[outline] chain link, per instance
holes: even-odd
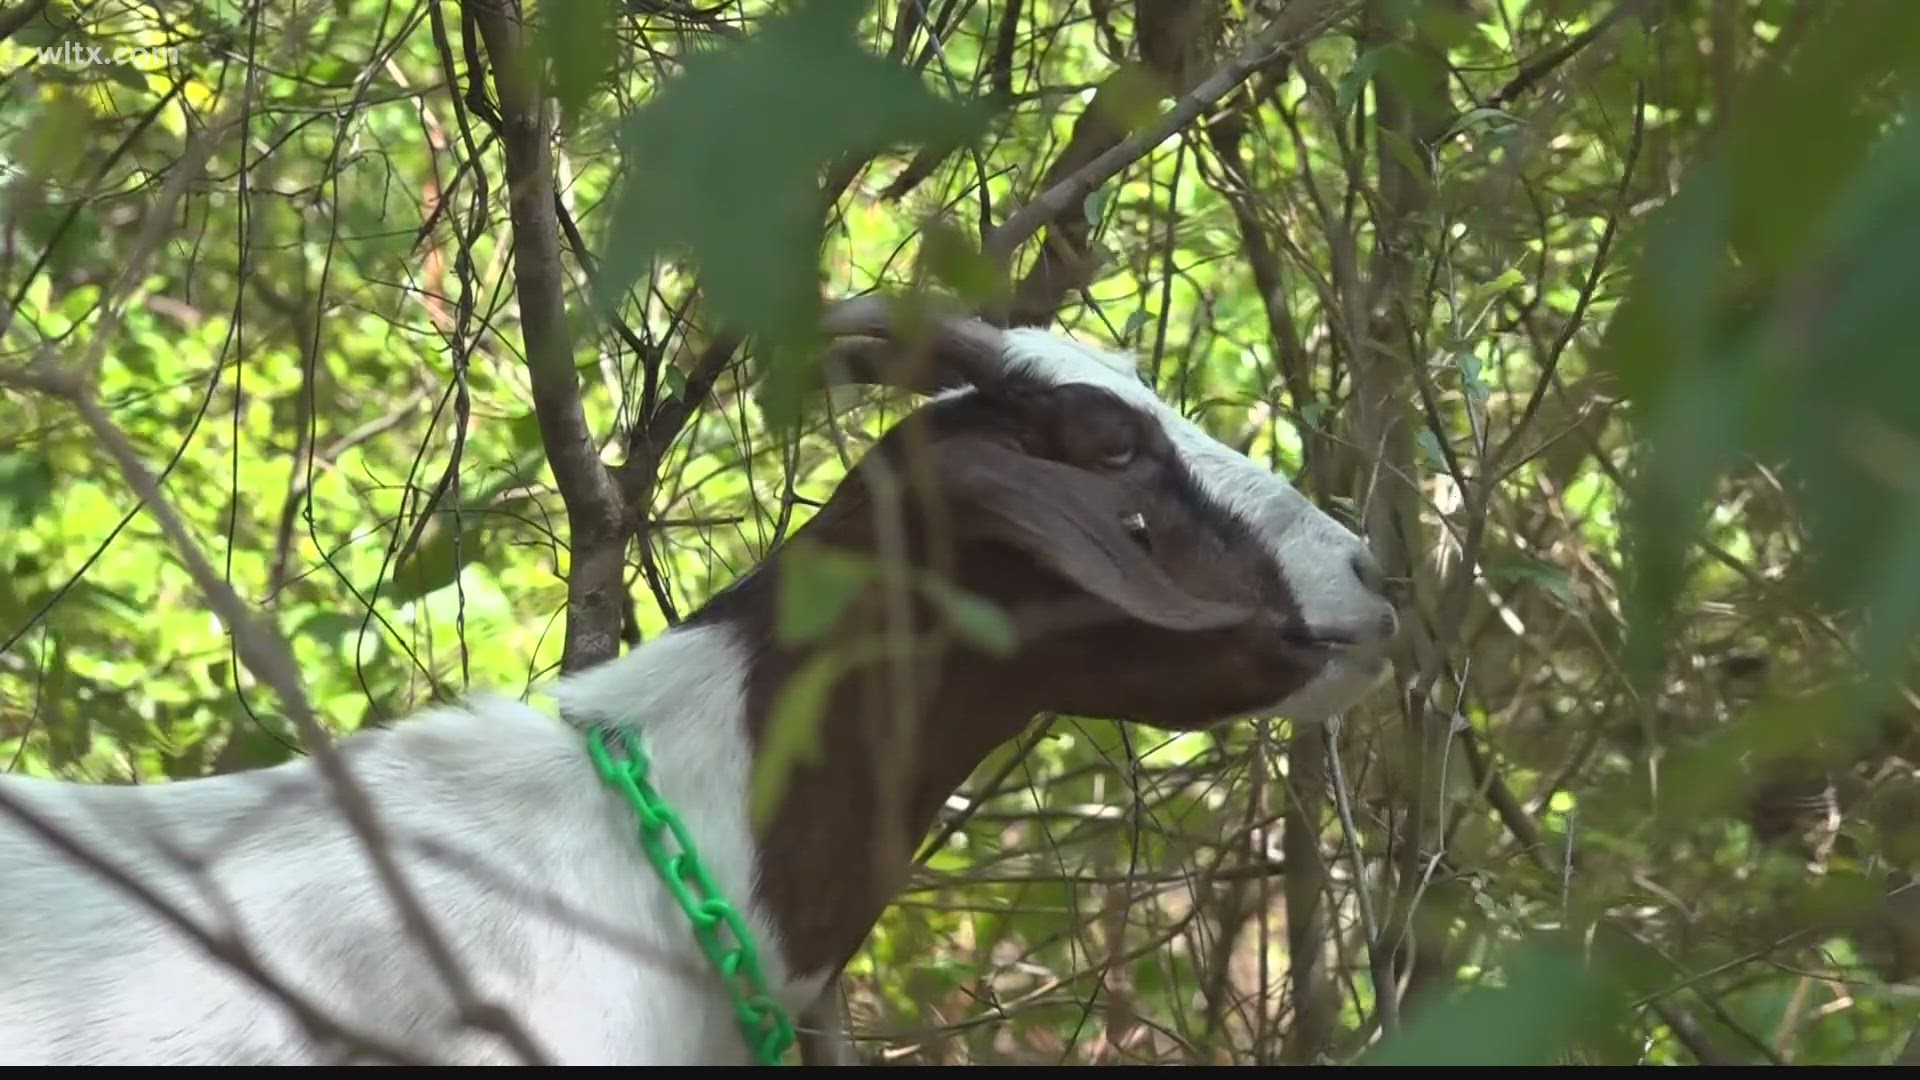
[[[711,880],[684,824],[653,788],[648,778],[649,764],[643,750],[627,732],[595,726],[588,731],[588,753],[603,779],[625,797],[637,814],[641,846],[688,919],[700,947],[721,976],[744,1038],[762,1065],[778,1065],[796,1037],[793,1022],[787,1011],[774,999],[761,969],[756,947],[742,917]],[[671,833],[679,852],[669,853],[662,836]],[[735,944],[725,946],[718,931],[723,925]],[[618,757],[608,743],[618,744]]]

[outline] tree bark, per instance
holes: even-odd
[[[568,607],[561,670],[572,673],[618,655],[624,595],[625,507],[620,489],[601,460],[583,411],[566,316],[560,226],[555,210],[554,168],[551,147],[555,113],[537,81],[521,25],[508,4],[495,0],[471,0],[467,5],[483,39],[499,104],[514,250],[515,290],[538,427],[568,517]]]

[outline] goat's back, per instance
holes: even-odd
[[[520,703],[494,698],[468,711],[442,710],[346,741],[342,747],[362,788],[372,796],[409,882],[482,995],[520,1015],[547,1056],[568,1064],[744,1061],[744,1047],[678,912],[638,851],[631,812],[601,786],[574,731]],[[128,872],[345,1029],[443,1061],[478,1063],[513,1060],[497,1039],[460,1030],[455,1003],[401,920],[311,760],[257,772],[147,786],[92,786],[0,776],[3,792]],[[0,813],[0,893],[9,909],[0,924],[0,1064],[290,1064],[339,1060],[339,1047],[315,1042],[290,1011],[113,884]],[[695,801],[682,812],[699,832],[704,808]]]

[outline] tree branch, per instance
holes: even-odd
[[[1346,7],[1329,2],[1294,2],[1229,62],[1198,84],[1152,125],[1131,135],[1048,188],[987,235],[985,253],[1005,263],[1023,242],[1066,210],[1079,204],[1094,189],[1175,135],[1270,60],[1276,52],[1311,29],[1331,20],[1333,10]]]
[[[601,460],[583,412],[566,319],[560,225],[556,215],[551,142],[554,114],[539,84],[520,24],[505,0],[472,0],[466,5],[483,39],[501,112],[500,135],[504,153],[514,249],[515,289],[538,426],[568,517],[571,564],[568,574],[568,611],[561,669],[574,672],[618,655],[621,622],[626,509],[619,486]]]
[[[1487,98],[1485,106],[1501,108],[1530,90],[1550,74],[1582,51],[1628,16],[1633,15],[1643,5],[1643,0],[1623,0],[1586,30],[1557,46],[1529,59],[1512,79]]]

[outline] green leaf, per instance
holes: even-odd
[[[1654,213],[1651,233],[1626,295],[1606,331],[1601,360],[1620,378],[1624,394],[1645,400],[1659,394],[1681,365],[1683,357],[1698,357],[1705,349],[1712,318],[1718,314],[1723,257],[1729,228],[1731,182],[1724,162],[1711,160],[1695,166],[1674,198]]]
[[[15,153],[30,185],[69,180],[83,158],[89,141],[97,126],[97,119],[79,92],[63,89],[48,96],[25,129],[16,138]]]
[[[537,415],[532,410],[524,414],[516,417],[507,422],[514,447],[521,452],[542,450],[543,446]]]
[[[1484,403],[1490,395],[1490,388],[1481,377],[1481,363],[1477,355],[1469,350],[1459,350],[1454,353],[1454,360],[1461,374],[1462,385],[1466,393],[1477,401]]]
[[[363,620],[361,616],[339,611],[320,611],[301,621],[294,629],[295,635],[312,637],[331,648],[344,650],[350,646],[352,638],[358,635],[362,628]]]
[[[1415,440],[1428,464],[1436,470],[1444,470],[1447,466],[1445,454],[1438,438],[1430,427],[1422,426],[1415,431]]]
[[[268,768],[294,758],[297,746],[291,738],[276,735],[256,722],[249,721],[232,725],[228,744],[220,755],[221,771],[234,772]]]
[[[77,46],[86,40],[72,10],[72,4],[63,0],[43,6],[9,35],[9,40],[17,44],[39,48],[56,48],[64,41],[74,41]]]
[[[1920,69],[1920,7],[1872,0],[1836,0],[1792,43],[1780,62],[1758,70],[1716,152],[1695,165],[1653,226],[1630,291],[1608,328],[1602,359],[1634,402],[1634,417],[1647,445],[1625,513],[1627,670],[1643,684],[1659,676],[1670,637],[1667,628],[1693,577],[1690,550],[1719,475],[1747,455],[1783,461],[1795,480],[1789,491],[1808,521],[1810,583],[1823,601],[1862,612],[1869,628],[1857,682],[1867,695],[1920,625],[1920,601],[1909,566],[1920,543],[1920,488],[1912,480],[1920,449],[1920,369],[1905,361],[1920,248],[1920,198],[1911,179],[1920,168],[1920,135],[1890,118],[1912,112]]]
[[[1471,9],[1447,4],[1421,3],[1411,8],[1407,13],[1416,30],[1418,41],[1442,51],[1459,48],[1467,44],[1476,34],[1476,24]]]
[[[789,543],[779,577],[775,637],[781,644],[794,645],[816,641],[840,622],[846,611],[877,573],[877,567],[870,558],[805,540]]]
[[[395,565],[386,593],[394,601],[403,603],[418,599],[451,585],[457,579],[460,557],[470,560],[474,554],[474,546],[470,540],[461,544],[457,554],[453,529],[441,526],[437,520],[425,528],[412,551]],[[465,532],[470,537],[472,529]]]
[[[84,285],[67,291],[60,299],[57,305],[58,314],[70,324],[78,324],[84,321],[98,304],[100,299],[100,290],[94,285]]]
[[[1358,57],[1353,68],[1344,75],[1336,86],[1335,107],[1338,112],[1344,114],[1353,108],[1361,92],[1388,52],[1398,47],[1392,43],[1367,50]]]
[[[1427,51],[1414,48],[1401,43],[1381,47],[1375,78],[1414,110],[1415,115],[1449,112],[1453,103],[1445,98],[1443,89],[1447,73],[1444,58]]]
[[[34,25],[30,23],[15,31],[8,39],[21,45],[39,48],[52,48],[57,47],[64,35],[69,35],[73,32],[45,25]]]
[[[12,205],[23,236],[47,249],[50,270],[62,271],[84,266],[103,249],[103,234],[99,215],[90,201],[82,200],[70,205],[60,198],[58,191],[42,191],[39,198],[16,199]]]
[[[1428,167],[1427,162],[1408,136],[1401,132],[1389,127],[1382,127],[1377,130],[1376,135],[1384,146],[1393,154],[1399,164],[1411,175],[1418,176],[1424,174]]]
[[[609,311],[656,257],[681,252],[698,263],[706,297],[720,324],[762,338],[756,353],[764,379],[760,400],[770,422],[781,428],[796,419],[800,392],[814,384],[820,352],[815,346],[819,308],[818,261],[824,210],[817,176],[830,163],[860,158],[900,144],[960,145],[983,131],[987,109],[940,98],[911,69],[863,50],[854,34],[864,5],[808,0],[786,13],[766,18],[752,37],[688,58],[681,75],[667,83],[624,124],[624,174],[602,253],[594,300],[597,311]]]
[[[147,91],[149,87],[145,75],[135,68],[126,64],[111,64],[104,67],[104,72],[111,80],[136,91]]]
[[[1530,582],[1545,588],[1559,598],[1570,603],[1574,598],[1571,590],[1570,575],[1562,568],[1534,560],[1513,560],[1494,564],[1487,569],[1488,580],[1497,581]]]
[[[1123,133],[1132,134],[1158,117],[1160,101],[1169,93],[1164,81],[1149,65],[1134,61],[1124,61],[1101,84],[1089,106],[1089,111],[1102,115]]]
[[[685,397],[687,390],[686,376],[677,367],[667,366],[662,373],[660,379],[660,391],[669,400],[679,400]]]
[[[1778,290],[1764,331],[1752,335],[1743,361],[1752,389],[1739,429],[1756,451],[1784,448],[1802,479],[1793,486],[1809,520],[1812,583],[1826,601],[1863,612],[1868,620],[1861,644],[1866,692],[1905,667],[1901,656],[1920,623],[1920,577],[1912,573],[1920,543],[1920,367],[1911,360],[1911,326],[1920,262],[1920,132],[1909,123],[1894,129],[1842,194],[1837,211],[1810,237],[1809,270]]]
[[[28,526],[52,502],[51,491],[55,480],[51,462],[43,455],[14,451],[0,453],[0,527],[15,528]]]
[[[410,554],[397,564],[384,594],[399,603],[414,601],[455,583],[461,566],[481,561],[499,524],[497,512],[528,499],[524,495],[502,502],[502,494],[527,482],[545,462],[544,451],[536,447],[520,451],[509,466],[492,471],[483,483],[465,485],[458,516],[450,504],[437,508]]]
[[[1814,233],[1826,209],[1832,206],[1900,103],[1897,95],[1887,92],[1895,79],[1912,75],[1920,57],[1920,7],[1902,0],[1831,0],[1818,6],[1819,16],[1794,43],[1786,62],[1765,64],[1743,93],[1741,107],[1725,135],[1733,177],[1733,242],[1742,259],[1764,267],[1784,266]]]
[[[1362,1057],[1359,1064],[1370,1066],[1507,1066],[1556,1064],[1578,1041],[1605,1037],[1620,1020],[1623,1009],[1616,986],[1583,967],[1574,954],[1536,945],[1519,953],[1504,967],[1504,985],[1479,985],[1417,1012],[1399,1032]]]
[[[1461,311],[1474,321],[1478,320],[1480,312],[1502,294],[1524,283],[1526,275],[1517,267],[1510,266],[1495,278],[1474,287],[1461,305]]]
[[[820,761],[819,727],[832,688],[846,673],[879,655],[879,648],[871,642],[858,642],[820,651],[794,672],[775,698],[763,742],[755,754],[749,794],[751,820],[756,828],[764,826],[778,806],[793,767]]]
[[[1920,7],[1901,0],[1835,0],[1820,6],[1806,33],[1795,37],[1781,61],[1756,70],[1717,151],[1690,167],[1677,195],[1653,217],[1650,236],[1630,290],[1607,330],[1604,355],[1629,396],[1646,397],[1658,392],[1683,363],[1692,363],[1707,347],[1707,331],[1737,300],[1730,252],[1740,255],[1743,277],[1775,271],[1788,265],[1827,214],[1860,166],[1899,100],[1882,90],[1920,67]]]
[[[1097,226],[1102,218],[1108,194],[1106,188],[1097,188],[1087,194],[1083,202],[1083,215],[1088,224]]]
[[[569,127],[573,127],[593,90],[611,69],[618,53],[616,10],[613,0],[566,0],[562,3],[542,6],[543,21],[537,37],[540,55],[546,61],[548,84]]]
[[[1017,630],[1004,611],[994,602],[967,591],[936,575],[927,574],[918,581],[922,591],[952,626],[962,640],[996,656],[1008,656],[1018,644]]]
[[[964,232],[945,220],[931,219],[923,225],[920,258],[930,277],[947,285],[962,299],[977,302],[991,302],[1012,296],[1013,288],[1004,268],[984,254]]]
[[[1627,614],[1626,670],[1636,685],[1648,685],[1658,677],[1670,639],[1668,628],[1674,601],[1683,593],[1688,575],[1688,542],[1702,520],[1715,477],[1732,458],[1738,441],[1737,420],[1753,387],[1752,381],[1729,369],[1724,359],[1734,351],[1722,350],[1715,361],[1681,371],[1675,385],[1647,408],[1647,462],[1626,505],[1622,543],[1627,553],[1627,580],[1622,602]]]
[[[1483,106],[1474,108],[1461,115],[1449,128],[1445,134],[1445,138],[1451,138],[1477,124],[1486,124],[1491,127],[1504,127],[1516,124],[1520,122],[1510,114],[1501,109]]]

